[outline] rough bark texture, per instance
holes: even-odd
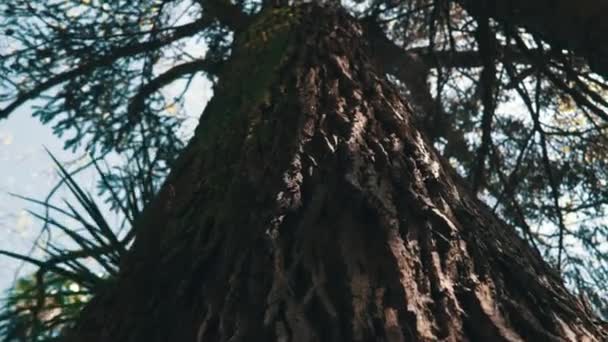
[[[457,184],[445,165],[412,124],[412,112],[374,65],[362,28],[346,14],[316,7],[269,11],[237,39],[234,57],[204,114],[196,134],[158,196],[139,222],[135,245],[123,265],[120,277],[90,303],[68,341],[557,341],[599,341],[607,339],[578,302],[566,291],[557,275],[518,236]]]

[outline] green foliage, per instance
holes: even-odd
[[[41,237],[45,232],[48,237],[45,241],[36,241],[37,247],[45,253],[42,260],[0,249],[0,254],[29,263],[38,268],[33,275],[20,278],[8,292],[0,310],[0,341],[53,341],[58,339],[62,330],[73,324],[84,304],[98,291],[117,275],[120,261],[134,237],[133,223],[146,203],[158,191],[159,179],[164,179],[165,174],[153,174],[155,159],[147,159],[104,171],[96,159],[91,164],[97,169],[100,179],[100,196],[106,196],[106,201],[122,222],[118,227],[111,225],[92,196],[81,187],[73,177],[76,172],[70,173],[51,155],[58,168],[61,180],[58,186],[64,185],[75,199],[77,205],[65,200],[62,206],[52,204],[52,194],[44,201],[14,195],[44,208],[43,212],[29,212],[43,222]],[[68,241],[72,247],[66,247]]]
[[[608,210],[608,157],[608,82],[600,75],[593,73],[588,64],[574,52],[553,48],[539,36],[507,23],[484,18],[483,11],[472,15],[453,2],[420,0],[398,1],[365,1],[369,6],[358,7],[357,11],[361,17],[373,16],[395,43],[421,60],[427,71],[428,88],[407,80],[397,79],[421,115],[420,126],[465,180],[478,185],[473,189],[502,218],[519,229],[521,235],[561,273],[570,287],[606,318],[608,300]],[[481,76],[489,64],[494,71],[495,77],[489,81]],[[484,46],[481,41],[489,36],[491,43]],[[485,119],[491,123],[486,128],[483,124]],[[483,97],[490,90],[491,97]]]
[[[186,117],[200,114],[184,112],[184,95],[201,92],[190,87],[192,79],[201,73],[214,81],[233,51],[233,43],[249,50],[251,62],[234,70],[217,84],[235,89],[232,97],[211,101],[225,117],[204,118],[198,132],[207,136],[208,147],[231,144],[230,133],[241,128],[234,116],[267,100],[266,85],[273,80],[274,68],[281,63],[289,28],[298,18],[297,10],[282,1],[166,0],[17,0],[0,2],[0,120],[28,101],[35,100],[34,115],[53,126],[57,135],[64,135],[67,149],[83,145],[96,157],[117,151],[126,157],[125,166],[108,168],[94,163],[101,175],[100,194],[122,217],[123,236],[114,233],[120,229],[107,224],[91,196],[82,190],[64,169],[62,177],[83,209],[54,207],[46,201],[37,202],[83,227],[81,231],[40,213],[46,228],[61,231],[76,243],[78,249],[70,252],[59,246],[47,247],[48,260],[23,259],[45,268],[47,273],[91,290],[105,279],[91,274],[75,255],[89,255],[107,275],[114,274],[132,236],[126,232],[147,202],[152,198],[184,144],[179,132]],[[420,74],[410,79],[392,69],[394,78],[417,111],[417,123],[448,160],[495,212],[512,225],[562,273],[568,284],[598,311],[608,318],[608,228],[607,223],[608,187],[608,83],[575,53],[551,46],[543,38],[504,22],[493,21],[480,12],[473,15],[451,1],[425,0],[356,0],[339,2],[364,22],[379,28],[399,50],[417,63],[401,65],[401,70]],[[204,120],[224,120],[224,131],[205,132]],[[177,97],[166,96],[162,89],[179,85],[183,91]],[[269,3],[283,3],[282,7],[271,9]],[[207,47],[203,54],[197,52],[200,46]],[[230,153],[229,145],[219,150]]]
[[[38,274],[34,276],[20,278],[4,299],[2,310],[0,314],[0,340],[8,342],[58,341],[62,330],[68,327],[74,322],[83,306],[90,298],[92,294],[89,289],[81,287],[80,284],[52,273],[42,275]]]
[[[159,91],[170,77],[172,81],[186,77],[190,79],[197,72],[202,70],[200,65],[190,64],[189,70],[170,74],[159,80],[162,73],[157,64],[176,65],[194,58],[182,52],[187,41],[194,43],[202,37],[198,32],[203,29],[214,30],[213,26],[195,21],[184,25],[172,25],[176,15],[188,16],[194,4],[177,8],[171,2],[154,0],[122,1],[62,1],[37,2],[27,1],[12,1],[0,3],[0,39],[3,43],[0,59],[0,102],[6,104],[0,114],[1,119],[13,109],[29,100],[38,99],[34,107],[34,113],[43,123],[52,123],[55,132],[60,136],[70,134],[65,140],[65,147],[74,149],[84,142],[90,151],[133,150],[143,144],[156,149],[169,164],[176,156],[183,145],[177,130],[183,119],[183,95],[166,99]],[[218,50],[224,45],[215,42]]]

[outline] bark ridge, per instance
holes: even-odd
[[[261,16],[251,28],[238,37],[230,69],[226,69],[196,133],[160,193],[139,222],[136,242],[114,285],[100,293],[87,308],[72,335],[72,341],[470,341],[601,341],[607,338],[575,298],[567,292],[558,276],[507,226],[468,193],[412,123],[412,110],[385,79],[372,57],[363,27],[342,11],[312,6],[274,10]]]

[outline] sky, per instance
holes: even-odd
[[[26,105],[21,107],[5,120],[0,120],[0,249],[18,253],[26,253],[33,252],[32,256],[42,256],[40,251],[32,248],[35,240],[41,232],[42,222],[31,215],[27,211],[41,212],[41,208],[11,195],[10,193],[43,200],[60,180],[55,165],[45,149],[49,150],[69,170],[82,164],[87,155],[84,150],[71,151],[63,149],[63,141],[52,133],[52,125],[44,125],[36,118],[32,118],[30,107]],[[203,109],[212,95],[212,85],[203,75],[198,75],[192,79],[189,90],[185,95],[184,108],[188,116],[179,133],[187,140],[193,133]],[[16,277],[26,275],[36,269],[0,254],[0,293],[11,286]],[[76,179],[80,186],[94,194],[97,180],[97,175],[93,168],[78,174]],[[183,90],[183,82],[179,81],[163,90],[163,95],[167,98],[174,97]],[[70,197],[65,189],[56,194],[54,198],[58,200]],[[112,223],[113,214],[106,210],[105,215]]]
[[[63,150],[63,143],[60,139],[53,135],[51,127],[41,124],[37,119],[32,117],[28,107],[23,107],[14,112],[8,119],[0,121],[0,249],[23,253],[30,251],[35,238],[40,232],[41,222],[28,213],[26,209],[38,209],[21,199],[13,197],[11,193],[38,199],[43,199],[59,180],[52,161],[46,151],[45,147],[61,161],[69,163],[77,161],[83,154],[82,150],[75,153]],[[0,256],[0,289],[5,289],[10,286],[17,270],[21,263],[5,256]],[[93,186],[94,182],[91,178],[88,185],[84,178],[85,186]],[[26,268],[22,271],[26,272],[32,268]]]
[[[26,253],[32,250],[33,242],[40,233],[42,222],[27,213],[27,209],[32,209],[36,212],[40,212],[41,208],[32,205],[21,199],[13,197],[10,193],[42,200],[60,180],[52,160],[45,150],[45,146],[69,170],[85,161],[86,153],[82,150],[74,152],[63,150],[63,141],[52,133],[52,125],[42,125],[38,119],[31,116],[31,105],[36,103],[32,102],[19,108],[5,120],[0,120],[0,249],[18,253]],[[190,90],[186,93],[184,105],[188,118],[179,130],[186,141],[192,134],[202,110],[212,95],[211,83],[201,75],[196,75],[190,84]],[[21,263],[0,254],[0,293],[11,285],[18,271],[21,276],[26,275],[35,268],[20,268]],[[78,184],[95,195],[96,172],[91,169],[76,177]],[[185,49],[190,57],[202,57],[206,54],[207,46],[199,40],[186,40]],[[175,82],[161,91],[166,98],[173,98],[183,90],[186,80]],[[192,19],[185,10],[187,3],[172,9],[179,20],[174,25],[184,24]],[[161,60],[155,68],[159,74],[172,66]],[[67,190],[55,196],[59,200],[67,195]],[[1,108],[6,103],[0,103]],[[32,255],[40,256],[40,253]]]

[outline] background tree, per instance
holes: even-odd
[[[412,107],[416,124],[457,171],[470,181],[470,190],[480,195],[503,219],[519,228],[521,235],[557,269],[577,293],[598,312],[606,314],[606,266],[605,189],[605,83],[603,79],[605,25],[596,14],[603,4],[589,0],[573,11],[564,0],[550,6],[539,0],[532,3],[468,1],[412,1],[349,2],[344,4],[362,24],[377,59]],[[249,1],[124,1],[75,1],[47,2],[17,1],[3,7],[2,27],[7,45],[1,68],[4,108],[0,116],[5,116],[28,100],[41,97],[49,100],[34,113],[47,123],[54,119],[56,132],[77,132],[65,146],[85,143],[94,152],[133,150],[133,160],[157,160],[158,178],[173,164],[183,145],[176,134],[180,119],[168,112],[182,112],[180,99],[163,99],[158,89],[202,71],[215,80],[225,65],[234,66],[235,37],[259,36],[264,43],[273,32],[290,26],[290,18],[281,16],[271,28],[251,26],[261,9],[290,4]],[[190,56],[186,47],[204,41],[208,49],[204,56]],[[262,78],[243,86],[260,89],[268,79]],[[170,181],[159,198],[173,198]],[[229,136],[215,136],[232,144]],[[270,109],[278,104],[260,102]],[[227,131],[236,127],[219,125]],[[271,78],[273,69],[265,70]],[[258,100],[255,93],[248,100]]]

